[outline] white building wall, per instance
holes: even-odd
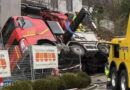
[[[66,8],[67,5],[66,0],[58,0],[58,11],[63,12],[67,12],[67,6]]]
[[[39,4],[44,5],[51,9],[52,10],[63,12],[66,12],[64,13],[69,12],[75,12],[77,9],[79,11],[82,7],[82,0],[21,0],[24,1],[28,1]]]
[[[5,23],[10,16],[19,15],[21,15],[21,0],[0,0],[0,27],[2,28]]]
[[[65,12],[70,12],[68,9],[67,7],[71,8],[72,6],[72,11],[71,12],[75,12],[76,10],[80,11],[82,7],[82,0],[68,0],[70,1],[64,0],[58,0],[58,11]]]
[[[73,2],[73,11],[71,12],[74,12],[78,10],[79,12],[81,10],[82,6],[82,0],[73,0],[72,4]]]

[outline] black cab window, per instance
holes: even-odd
[[[10,36],[15,29],[16,27],[14,21],[15,20],[11,17],[12,18],[9,18],[2,30],[2,31],[3,44],[5,45],[8,40],[10,37]]]
[[[114,47],[114,56],[115,58],[119,58],[119,45],[113,45]]]

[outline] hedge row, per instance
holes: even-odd
[[[63,90],[73,88],[84,88],[88,86],[91,82],[91,80],[89,76],[85,73],[84,72],[80,72],[75,74],[71,73],[66,73],[60,76],[51,76],[41,79],[37,80],[33,82],[32,82],[28,80],[21,81],[15,82],[10,86],[5,86],[7,87],[2,88],[2,90]]]

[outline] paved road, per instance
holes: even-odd
[[[95,89],[90,89],[93,90],[107,90],[106,87],[106,83],[107,77],[103,74],[95,74],[97,75],[93,75],[91,76],[92,82],[92,84],[96,84],[97,86],[97,88]]]

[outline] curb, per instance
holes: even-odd
[[[97,88],[97,85],[95,84],[92,85],[87,88],[81,90],[89,90]]]

